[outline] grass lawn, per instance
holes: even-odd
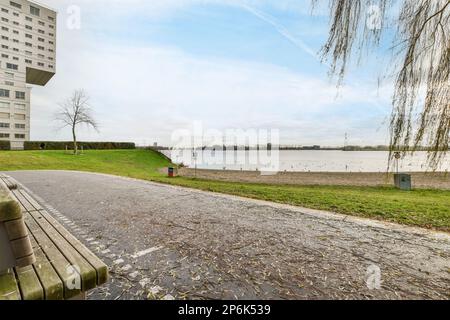
[[[403,192],[394,188],[382,187],[302,186],[287,186],[211,181],[179,177],[172,179],[168,178],[158,170],[171,164],[158,153],[152,151],[138,150],[114,150],[112,151],[87,151],[84,155],[76,157],[61,151],[28,151],[20,152],[0,151],[0,171],[25,170],[74,170],[104,173],[136,178],[205,190],[288,204],[370,218],[429,228],[450,232],[450,191],[428,190],[415,190],[411,192]]]

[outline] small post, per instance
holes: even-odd
[[[401,158],[401,154],[400,152],[396,152],[394,156],[396,163],[396,172],[394,175],[394,181],[396,188],[406,191],[411,191],[412,189],[412,179],[410,174],[404,173],[400,173],[399,170],[399,162]]]
[[[194,177],[197,178],[197,159],[198,155],[196,151],[195,150],[194,148],[193,154],[193,158],[195,166],[194,171]]]
[[[395,152],[394,158],[395,156],[396,170],[396,174],[399,174],[399,163],[401,156],[400,152]]]

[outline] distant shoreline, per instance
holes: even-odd
[[[373,147],[369,146],[365,147],[358,146],[338,147],[320,147],[316,148],[312,147],[282,147],[270,149],[263,147],[258,148],[256,147],[246,147],[242,146],[238,147],[229,146],[224,149],[223,147],[206,147],[194,149],[197,151],[245,151],[264,150],[271,151],[269,150],[286,151],[332,151],[355,152],[390,152],[389,147],[385,146]],[[151,147],[150,149],[161,152],[162,151],[172,151],[172,148],[164,147]],[[429,152],[428,148],[420,148],[413,152]],[[193,150],[190,148],[186,148],[184,149],[176,149],[179,150]],[[406,152],[412,152],[411,150]]]

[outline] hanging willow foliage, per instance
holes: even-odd
[[[391,142],[391,161],[395,151],[401,151],[403,155],[426,147],[429,151],[428,163],[434,168],[438,168],[449,150],[450,130],[450,0],[328,0],[331,19],[329,37],[322,50],[323,59],[331,61],[331,74],[338,76],[340,84],[343,80],[350,61],[355,53],[362,53],[366,49],[380,45],[380,40],[384,32],[395,26],[397,32],[393,45],[393,55],[392,70],[395,77],[395,88],[393,98],[393,110],[390,124]],[[312,0],[315,6],[321,0]]]

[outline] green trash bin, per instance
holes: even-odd
[[[406,191],[411,191],[412,189],[412,182],[411,175],[409,174],[403,173],[399,173],[394,175],[394,180],[396,188]]]

